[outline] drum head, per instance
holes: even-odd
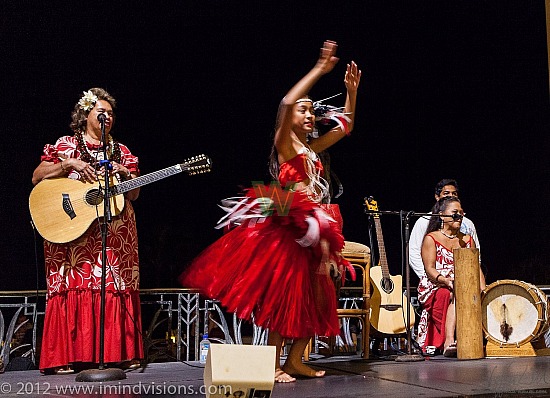
[[[545,295],[535,286],[521,281],[503,280],[487,286],[482,299],[482,324],[488,340],[500,345],[522,345],[537,337],[545,325],[547,320]]]

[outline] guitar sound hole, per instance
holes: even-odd
[[[87,203],[93,206],[97,206],[103,202],[103,196],[102,192],[98,189],[93,189],[86,192],[85,199]]]
[[[394,284],[392,280],[389,278],[382,278],[380,285],[385,292],[386,293],[390,293],[392,292],[394,288]]]

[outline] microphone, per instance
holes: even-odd
[[[458,221],[463,219],[464,217],[463,215],[458,213],[453,213],[455,214],[447,215],[440,214],[439,217],[445,217],[452,218],[453,221]],[[450,221],[446,221],[444,222],[448,222]]]
[[[97,117],[97,118],[100,123],[105,123],[106,117],[105,113],[99,113]]]

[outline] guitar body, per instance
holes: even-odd
[[[34,225],[43,238],[54,243],[66,243],[76,239],[86,232],[94,220],[104,216],[104,207],[102,190],[103,182],[88,183],[67,178],[44,179],[34,187],[29,198],[29,206]],[[125,202],[124,195],[111,196],[111,215],[116,216],[122,212]],[[116,181],[113,177],[111,181]]]
[[[395,276],[390,276],[390,289],[384,289],[383,275],[381,266],[375,266],[370,269],[370,279],[374,288],[371,297],[371,313],[370,322],[373,327],[381,333],[388,334],[399,334],[406,333],[407,329],[405,328],[407,299],[405,294],[402,293],[402,279],[401,275]],[[413,306],[409,304],[410,316],[409,328],[413,328],[415,321],[415,314]]]
[[[84,182],[67,178],[45,179],[35,186],[30,195],[29,202],[29,207],[32,219],[37,230],[44,239],[54,243],[64,243],[72,241],[83,235],[95,219],[104,216],[103,181],[91,183]],[[212,163],[208,156],[201,154],[187,159],[185,162],[125,181],[117,184],[114,176],[110,176],[109,194],[112,216],[118,216],[122,211],[125,204],[123,193],[142,186],[185,171],[189,175],[195,175],[210,172]]]

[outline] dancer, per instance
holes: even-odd
[[[282,187],[292,187],[285,190],[257,185],[247,191],[246,197],[226,201],[228,214],[219,226],[238,225],[205,250],[180,277],[180,282],[187,287],[199,288],[203,294],[220,301],[230,312],[235,312],[240,319],[253,320],[258,325],[269,330],[268,344],[276,346],[275,378],[276,382],[294,382],[295,376],[324,377],[325,371],[316,371],[302,363],[303,351],[313,335],[335,336],[339,333],[336,293],[330,274],[346,263],[340,254],[344,240],[337,222],[321,208],[320,202],[328,192],[326,181],[322,178],[322,167],[316,153],[324,150],[349,134],[353,128],[357,90],[362,73],[354,62],[347,66],[344,80],[347,91],[344,112],[331,115],[337,126],[319,138],[308,141],[307,137],[315,128],[315,114],[312,100],[307,97],[308,92],[322,76],[332,71],[338,60],[336,56],[337,44],[331,41],[325,41],[317,63],[284,97],[279,107],[270,168]],[[283,339],[293,340],[287,360],[281,369],[280,355]]]

